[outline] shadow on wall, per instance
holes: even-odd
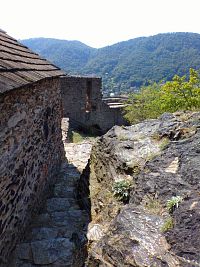
[[[19,90],[12,90],[0,95],[0,120],[1,124],[0,147],[0,193],[1,197],[0,202],[0,264],[7,261],[10,253],[15,246],[16,242],[22,237],[23,232],[30,220],[32,212],[35,213],[35,208],[45,196],[44,191],[48,191],[48,185],[52,183],[59,169],[64,156],[64,151],[62,142],[60,125],[61,117],[60,95],[59,88],[59,79],[53,79],[39,81],[33,85],[29,85],[25,86]]]
[[[90,185],[89,181],[90,173],[90,160],[88,160],[88,164],[87,164],[85,169],[84,169],[78,182],[77,191],[77,197],[79,205],[82,209],[86,210],[89,216],[91,222],[91,206],[90,195],[90,191],[89,187]]]

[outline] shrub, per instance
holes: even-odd
[[[169,219],[168,217],[161,228],[162,233],[163,232],[167,232],[168,231],[174,227],[174,223],[172,217],[169,217]]]
[[[142,87],[140,92],[136,94],[130,94],[128,99],[127,104],[124,109],[125,113],[125,118],[131,123],[137,123],[143,120],[156,118],[165,112],[173,112],[181,110],[200,110],[200,78],[198,72],[193,69],[190,69],[190,73],[189,80],[186,79],[186,76],[181,77],[177,75],[174,76],[172,81],[169,81],[164,84],[155,83],[146,87]]]
[[[126,202],[129,200],[130,195],[130,191],[132,187],[132,183],[130,181],[124,180],[120,180],[122,181],[118,181],[114,183],[112,190],[115,197],[119,200],[125,203]]]
[[[176,209],[174,208],[178,208],[180,202],[181,203],[183,199],[183,198],[179,196],[175,196],[174,198],[174,196],[169,200],[167,201],[167,205],[166,205],[169,212],[170,213],[174,213],[172,212]]]

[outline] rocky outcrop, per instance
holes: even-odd
[[[93,147],[90,162],[90,188],[92,221],[89,226],[88,236],[90,240],[88,266],[171,266],[200,266],[200,235],[199,228],[200,214],[199,210],[200,162],[200,113],[185,113],[181,112],[174,114],[165,114],[157,120],[150,120],[128,127],[114,127],[106,134],[98,139]],[[124,194],[122,190],[116,194],[116,184],[120,185],[119,181],[128,181],[130,188],[126,193],[130,196],[123,201],[119,201],[119,193]]]

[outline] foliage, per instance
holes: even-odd
[[[132,183],[130,181],[124,180],[120,180],[122,181],[118,181],[114,183],[112,190],[115,197],[119,200],[123,202],[127,202],[129,198],[130,194],[130,191],[132,187]]]
[[[180,110],[196,110],[200,108],[200,78],[198,72],[193,69],[190,69],[190,73],[189,80],[186,79],[186,76],[181,76],[175,75],[172,81],[169,81],[164,84],[155,83],[151,85],[142,88],[140,92],[136,94],[130,94],[129,98],[127,102],[128,105],[124,108],[125,112],[125,117],[128,121],[132,123],[136,123],[146,119],[156,118],[160,115],[165,112],[174,112]]]
[[[198,72],[193,69],[190,69],[190,74],[188,82],[186,79],[186,76],[181,77],[177,75],[174,76],[173,81],[169,82],[168,82],[162,87],[163,95],[163,103],[164,109],[165,109],[172,112],[176,111],[178,109],[185,110],[189,110],[196,109],[200,107],[200,79],[198,73]]]
[[[130,122],[133,123],[137,123],[144,120],[148,118],[154,118],[161,114],[162,110],[159,101],[158,103],[158,99],[160,99],[160,93],[161,95],[160,86],[155,83],[146,87],[143,87],[139,93],[133,93],[129,95],[129,100],[128,98],[127,104],[124,109],[126,113],[124,117]]]
[[[166,232],[173,228],[174,226],[173,218],[170,216],[170,217],[166,219],[166,220],[161,228],[162,233],[163,232]]]
[[[79,131],[71,131],[71,133],[69,135],[70,142],[75,143],[83,142],[85,140],[92,140],[97,136],[87,133],[87,134],[83,132]]]
[[[73,74],[80,74],[80,68],[83,68],[88,61],[90,57],[96,50],[96,49],[90,47],[78,41],[73,41],[61,40],[50,38],[30,38],[32,39],[23,40],[22,43],[30,48],[35,52],[39,54],[43,57],[49,60],[56,65],[68,73]]]
[[[167,201],[167,205],[166,205],[169,212],[170,213],[174,213],[172,212],[176,209],[174,208],[178,208],[179,204],[182,202],[183,198],[179,196],[175,196],[174,198],[174,196],[169,200]]]
[[[83,141],[84,140],[82,135],[78,132],[74,131],[72,131],[71,136],[71,138],[70,138],[73,143],[78,143]]]
[[[136,87],[138,88],[143,85],[149,85],[149,81],[158,82],[161,80],[169,81],[176,73],[181,76],[185,73],[185,70],[191,68],[200,69],[200,35],[193,33],[169,33],[165,34],[159,34],[154,36],[137,38],[98,49],[92,48],[86,45],[76,41],[69,41],[43,38],[39,38],[24,40],[22,42],[33,50],[54,63],[71,74],[93,74],[103,77],[103,83],[104,91],[117,93],[130,92]]]

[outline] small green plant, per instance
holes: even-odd
[[[160,150],[164,150],[167,146],[169,143],[169,139],[167,138],[163,138],[161,141],[161,143],[159,145]]]
[[[171,217],[167,218],[166,220],[161,228],[162,233],[163,232],[166,232],[173,228],[174,226],[173,218]]]
[[[126,202],[129,200],[130,192],[130,191],[132,187],[132,183],[130,181],[124,180],[120,180],[122,181],[115,182],[112,189],[114,196],[119,200],[125,203]]]
[[[174,196],[169,200],[167,201],[167,205],[166,205],[169,212],[170,213],[174,213],[172,212],[176,209],[174,208],[178,208],[179,204],[182,202],[183,198],[180,196]]]

